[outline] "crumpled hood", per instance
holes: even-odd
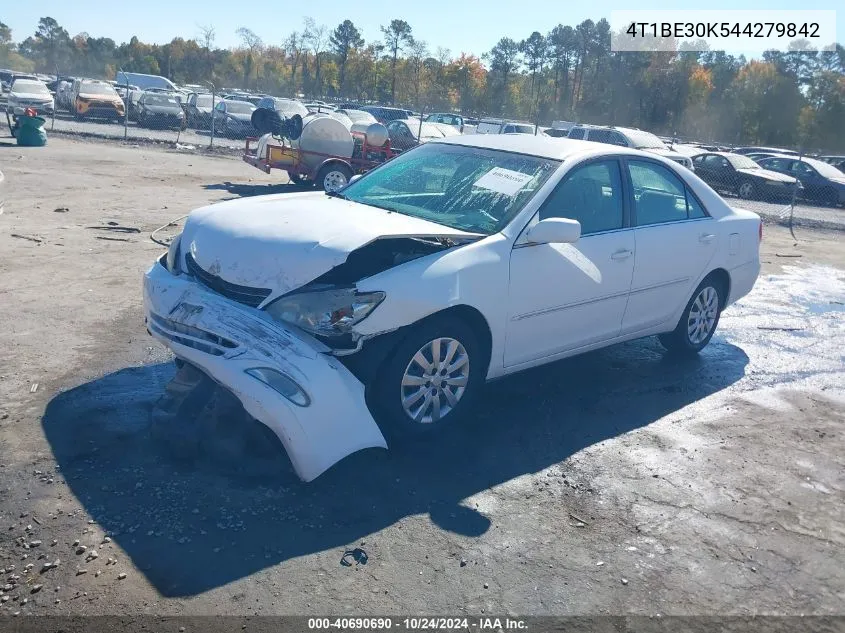
[[[181,254],[190,253],[197,264],[206,271],[230,283],[257,288],[270,288],[270,299],[291,291],[313,280],[344,262],[353,251],[381,237],[450,237],[475,235],[425,220],[328,196],[320,191],[296,194],[279,194],[240,199],[216,204],[196,210],[188,217],[181,239]]]

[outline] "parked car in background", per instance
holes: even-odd
[[[456,128],[459,132],[463,133],[464,131],[465,122],[463,116],[458,114],[446,113],[433,113],[426,116],[425,121],[428,122],[438,123],[450,125]]]
[[[349,454],[368,447],[387,447],[383,430],[409,434],[435,432],[469,417],[486,381],[624,341],[657,334],[668,349],[691,356],[710,342],[723,310],[751,291],[760,271],[761,220],[755,213],[731,207],[691,172],[662,157],[630,149],[524,135],[459,135],[422,145],[383,164],[337,192],[241,198],[197,210],[186,219],[183,232],[145,274],[143,302],[147,327],[186,366],[181,378],[203,373],[239,399],[250,413],[280,438],[297,475],[309,482]]]
[[[717,150],[708,150],[696,145],[675,143],[671,149],[676,152],[691,158],[710,151],[719,151]]]
[[[70,79],[66,79],[58,82],[56,86],[56,90],[54,98],[55,102],[55,106],[57,110],[62,110],[72,112],[73,108],[73,86],[74,80]]]
[[[747,154],[763,152],[775,155],[783,155],[798,156],[799,152],[792,150],[780,148],[753,146],[749,146],[747,147],[741,147],[733,148],[729,151],[733,153],[747,155]]]
[[[90,118],[100,118],[111,119],[121,123],[125,120],[125,104],[112,85],[108,82],[90,79],[75,79],[71,88],[71,112],[77,119]]]
[[[366,111],[357,109],[338,109],[335,113],[346,115],[353,123],[366,123],[368,124],[377,122],[376,118],[370,113]]]
[[[54,98],[44,82],[36,78],[31,79],[15,77],[12,81],[7,97],[7,111],[22,115],[25,109],[32,108],[40,115],[53,115],[55,106]]]
[[[766,169],[747,156],[739,154],[720,152],[698,154],[693,159],[696,174],[715,190],[729,192],[744,199],[773,200],[789,199],[804,189],[798,179],[792,176]]]
[[[130,85],[135,86],[144,91],[152,89],[158,89],[174,92],[178,90],[175,84],[168,79],[162,76],[156,75],[119,71],[116,73],[115,82],[119,85]]]
[[[692,160],[687,156],[669,148],[655,135],[649,132],[632,128],[584,125],[577,125],[570,130],[568,137],[573,139],[586,140],[642,150],[663,156],[680,164],[689,169],[693,169]]]
[[[281,116],[288,118],[296,114],[305,117],[309,112],[308,108],[301,101],[294,99],[274,97],[264,97],[257,102],[257,107],[268,109],[275,111]]]
[[[460,132],[450,125],[440,123],[424,122],[414,119],[405,119],[390,122],[386,125],[389,134],[391,147],[395,150],[404,151],[431,140],[460,135]]]
[[[793,156],[776,156],[760,160],[759,165],[770,170],[790,175],[799,179],[803,186],[803,198],[827,205],[834,206],[845,204],[845,173],[833,166],[823,161],[810,158],[797,158]]]
[[[138,101],[137,110],[137,122],[140,127],[157,128],[185,129],[187,124],[185,112],[178,98],[172,94],[148,91],[142,94]]]
[[[188,127],[196,129],[206,129],[210,128],[213,114],[214,96],[209,93],[201,93],[195,92],[190,94],[187,98],[185,106]]]
[[[247,101],[233,100],[223,100],[215,105],[213,117],[215,129],[222,135],[234,138],[238,137],[257,136],[259,132],[252,126],[251,117],[256,108],[253,104]]]
[[[750,158],[755,161],[758,161],[762,159],[771,157],[780,155],[776,153],[766,152],[752,152],[744,155]]]
[[[475,131],[476,134],[527,134],[534,135],[536,130],[534,125],[526,122],[513,121],[502,119],[496,119],[488,118],[486,119],[481,119],[478,124]]]
[[[832,165],[841,171],[845,172],[845,156],[839,155],[830,155],[826,156],[822,156],[818,159]]]
[[[557,129],[552,127],[553,128],[546,128],[541,131],[545,136],[557,138],[562,138],[568,136],[568,130]]]
[[[330,104],[313,102],[303,104],[309,113],[330,113],[336,110],[335,106]]]
[[[408,111],[404,109],[390,107],[376,106],[363,106],[361,109],[370,113],[381,123],[386,125],[393,120],[408,119]]]

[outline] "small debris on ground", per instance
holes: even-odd
[[[13,233],[12,232],[11,237],[13,237],[30,241],[37,243],[42,243],[43,241],[42,239],[34,237],[19,234]]]

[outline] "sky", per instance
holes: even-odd
[[[237,46],[241,42],[235,31],[240,27],[247,27],[261,37],[265,44],[281,44],[290,32],[303,29],[303,18],[308,16],[332,29],[345,19],[352,19],[367,41],[381,39],[380,26],[395,18],[405,19],[412,27],[415,38],[424,40],[433,54],[440,47],[448,48],[454,57],[462,52],[478,55],[490,50],[501,37],[508,36],[518,41],[528,37],[535,30],[545,34],[558,23],[574,26],[585,19],[610,18],[610,11],[634,8],[639,9],[839,9],[837,16],[837,40],[845,43],[845,5],[831,0],[803,0],[797,8],[794,0],[697,0],[638,0],[636,5],[624,0],[593,0],[589,3],[565,0],[427,0],[392,3],[367,0],[319,0],[315,2],[233,2],[229,0],[142,0],[138,1],[66,0],[40,0],[36,2],[16,2],[8,0],[0,11],[0,20],[11,27],[14,41],[20,41],[34,33],[39,17],[54,17],[72,36],[83,31],[94,37],[110,37],[120,43],[136,35],[146,43],[167,43],[174,37],[199,38],[200,26],[213,26],[216,33],[215,45],[222,48]]]

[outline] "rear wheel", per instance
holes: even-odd
[[[726,299],[726,290],[721,282],[714,276],[708,276],[697,288],[686,306],[682,315],[674,331],[659,335],[660,342],[668,351],[686,354],[695,354],[702,350],[710,341],[718,324],[722,307]]]
[[[455,317],[444,316],[432,318],[413,329],[399,344],[378,373],[371,390],[380,415],[394,435],[409,435],[430,432],[445,425],[459,423],[469,410],[484,380],[487,354],[469,325]]]
[[[839,202],[839,196],[837,191],[833,188],[829,188],[824,191],[822,195],[822,203],[827,206],[831,206],[833,207],[838,206]]]
[[[341,163],[331,163],[324,166],[319,170],[316,181],[317,186],[321,189],[328,192],[337,191],[346,186],[352,176],[352,172],[349,167]]]

